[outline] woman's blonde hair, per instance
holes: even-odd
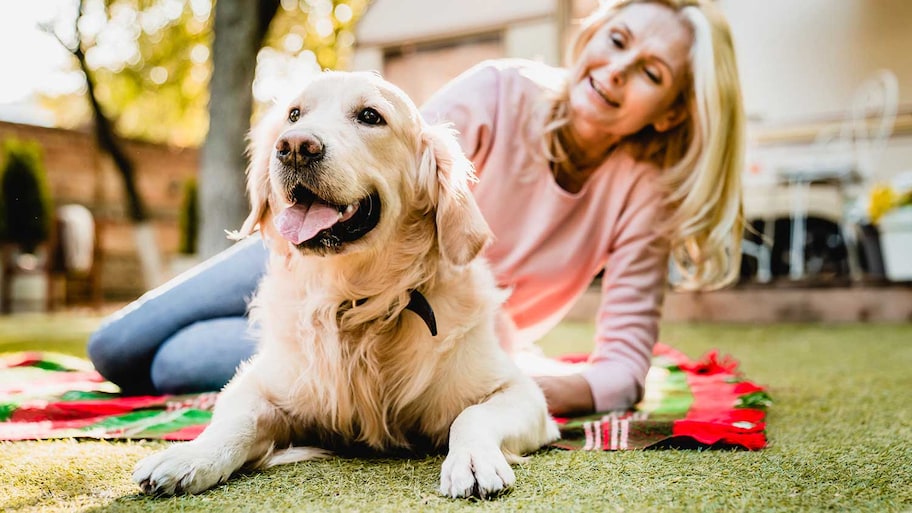
[[[727,21],[710,0],[620,0],[604,3],[585,20],[569,49],[568,62],[575,63],[594,34],[619,11],[634,3],[656,3],[670,8],[685,19],[692,31],[693,41],[690,53],[689,80],[676,101],[683,102],[688,115],[686,120],[670,130],[660,133],[648,126],[625,142],[637,150],[638,157],[654,161],[662,170],[662,183],[666,190],[666,207],[668,214],[663,230],[669,240],[672,259],[681,277],[678,287],[688,289],[712,289],[727,285],[737,278],[740,268],[741,243],[744,227],[741,197],[745,123],[733,42]],[[545,127],[545,144],[548,155],[557,162],[566,161],[570,149],[564,147],[561,134],[569,124],[569,90],[565,90],[555,99],[550,120]]]

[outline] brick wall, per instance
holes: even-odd
[[[105,298],[112,300],[128,300],[142,293],[144,288],[130,224],[126,212],[122,181],[112,162],[99,151],[92,135],[86,132],[34,126],[14,123],[0,122],[0,141],[12,138],[36,141],[42,146],[51,194],[56,206],[72,203],[83,204],[93,212],[101,232],[102,269],[101,280]],[[135,164],[137,185],[153,223],[165,263],[177,252],[179,236],[178,222],[184,181],[198,173],[198,153],[196,149],[172,147],[126,140],[124,148]]]

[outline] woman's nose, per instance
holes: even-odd
[[[608,70],[608,77],[613,85],[619,86],[623,85],[627,80],[627,68],[630,67],[622,62],[615,62],[612,63]]]
[[[621,58],[619,59],[613,60],[609,67],[609,78],[613,85],[619,86],[624,84],[626,81],[627,75],[630,65],[629,60]]]

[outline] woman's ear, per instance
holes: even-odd
[[[480,253],[492,236],[489,228],[469,189],[468,182],[475,179],[472,165],[459,146],[454,132],[447,126],[425,126],[421,135],[421,162],[419,166],[419,179],[435,211],[438,242],[441,254],[447,260],[458,265],[466,265]]]

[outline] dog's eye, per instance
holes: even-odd
[[[383,118],[375,109],[369,107],[362,110],[358,113],[357,120],[362,123],[369,125],[380,125],[385,124],[385,120]]]
[[[293,123],[298,121],[300,117],[300,109],[296,108],[294,108],[290,110],[288,117],[288,121]]]

